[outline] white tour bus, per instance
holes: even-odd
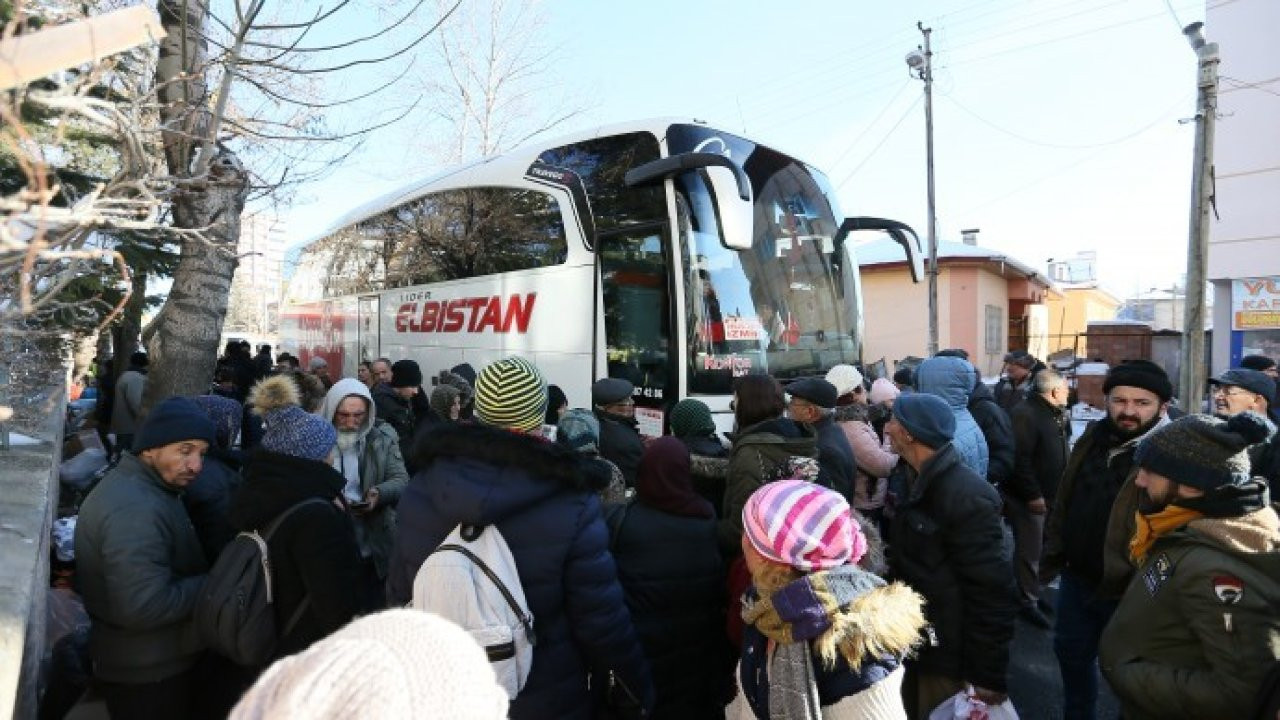
[[[902,245],[916,281],[921,274],[919,240],[907,225],[865,216],[841,219],[833,190],[820,170],[772,149],[688,119],[627,123],[509,152],[407,187],[349,214],[319,245],[320,272],[297,272],[289,291],[296,299],[298,283],[311,283],[307,301],[288,303],[281,314],[281,348],[299,356],[303,367],[317,354],[345,376],[355,376],[357,362],[382,357],[416,359],[427,379],[464,361],[476,368],[510,354],[527,357],[567,394],[571,407],[590,407],[590,384],[603,376],[625,378],[634,383],[637,418],[645,435],[662,435],[666,411],[681,398],[698,397],[712,409],[721,430],[732,428],[731,385],[735,376],[764,371],[782,380],[825,373],[833,364],[861,362],[861,296],[850,230],[877,230],[889,233]]]

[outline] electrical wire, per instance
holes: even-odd
[[[911,80],[907,80],[899,89],[889,101],[884,104],[880,112],[865,128],[846,148],[837,158],[830,163],[827,169],[832,170],[840,164],[848,155],[871,131],[884,116],[892,106],[905,89],[913,84]]]
[[[1028,144],[1055,149],[1080,150],[1109,147],[1125,142],[1145,132],[1167,118],[1174,111],[1189,100],[1186,96],[1179,98],[1176,104],[1167,108],[1154,120],[1133,131],[1115,139],[1097,143],[1079,144],[1066,144],[1046,142],[1030,138],[998,125],[975,112],[953,97],[948,95],[942,95],[945,99],[970,116],[997,131]]]
[[[1228,76],[1222,75],[1221,79],[1231,84],[1234,89],[1251,89],[1280,97],[1280,93],[1262,86],[1269,85],[1280,81],[1280,77],[1252,83]]]
[[[907,108],[885,135],[871,150],[866,157],[843,178],[836,186],[837,190],[841,189],[852,177],[874,157],[879,150],[902,124],[911,112],[923,99],[923,94],[915,99]]]

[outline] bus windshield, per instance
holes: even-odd
[[[761,371],[782,379],[822,373],[837,363],[856,363],[860,357],[856,307],[845,303],[843,276],[857,268],[843,268],[833,241],[838,225],[832,194],[822,173],[798,161],[744,139],[696,125],[672,125],[667,136],[671,153],[717,151],[740,163],[751,181],[755,206],[752,249],[738,252],[723,245],[709,185],[701,173],[685,173],[676,179],[678,235],[684,270],[688,393],[729,394],[734,377]]]

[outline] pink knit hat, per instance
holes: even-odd
[[[767,559],[808,572],[857,563],[867,550],[867,543],[858,524],[851,516],[849,505],[839,493],[802,480],[789,479],[767,484],[756,490],[748,500],[743,511],[744,532],[754,549]]]
[[[871,404],[878,404],[897,398],[900,392],[896,385],[887,378],[879,378],[872,383],[869,397]]]

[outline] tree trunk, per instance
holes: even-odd
[[[200,193],[185,193],[173,202],[174,226],[190,228],[208,227],[204,234],[208,242],[196,239],[183,240],[179,264],[173,275],[173,284],[164,305],[151,327],[152,332],[147,341],[150,357],[150,368],[144,402],[144,411],[168,396],[205,394],[210,387],[234,272],[238,263],[235,252],[240,234],[240,219],[249,189],[247,172],[233,153],[221,150],[211,163],[208,183]]]
[[[143,403],[144,411],[170,395],[191,395],[207,393],[215,366],[219,340],[237,260],[240,220],[249,189],[248,173],[233,152],[220,147],[204,177],[192,177],[195,153],[212,128],[206,74],[210,69],[205,30],[209,12],[207,0],[160,0],[157,6],[167,37],[162,41],[156,73],[161,102],[162,138],[169,175],[188,181],[171,201],[175,228],[202,229],[203,239],[184,237],[171,291],[145,338],[150,354],[150,369]]]

